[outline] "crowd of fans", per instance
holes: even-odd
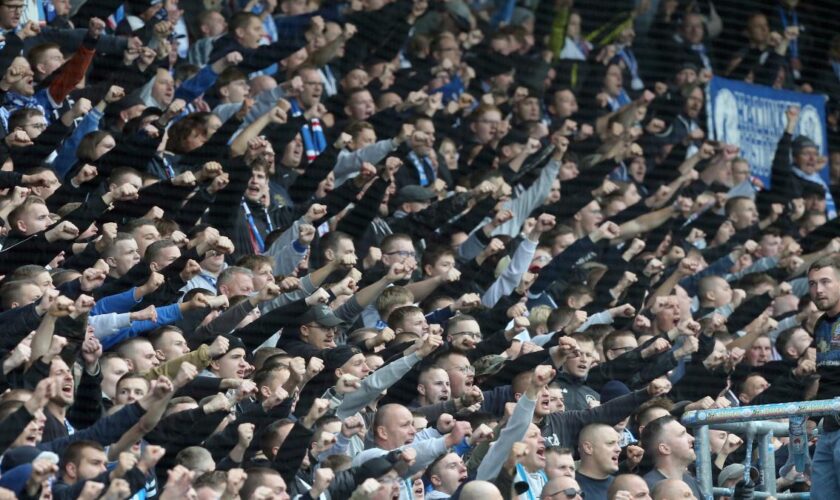
[[[832,2],[814,0],[320,0],[0,0],[0,189],[0,215],[4,222],[0,255],[0,498],[320,499],[607,500],[704,498],[694,471],[694,437],[679,421],[685,411],[840,397],[840,236],[835,199],[840,190],[840,37]],[[768,185],[755,177],[737,145],[712,141],[706,127],[706,86],[717,75],[781,89],[826,95],[830,158],[820,156],[816,138],[797,135],[799,108],[786,110]],[[750,474],[762,454],[733,433],[709,432],[714,484],[745,500],[774,482],[777,492],[811,492],[812,499],[840,499],[840,419],[807,422],[813,459],[798,470],[787,438],[772,439],[777,475]]]

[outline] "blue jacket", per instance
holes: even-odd
[[[121,329],[114,335],[100,339],[103,349],[107,350],[126,339],[134,337],[143,332],[149,331],[161,326],[170,324],[183,319],[178,303],[156,308],[158,318],[157,322],[146,320],[132,322],[131,326]]]

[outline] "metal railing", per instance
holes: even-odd
[[[776,494],[776,470],[774,453],[770,451],[773,436],[788,436],[789,429],[787,424],[769,421],[775,419],[787,419],[795,415],[806,416],[820,416],[840,413],[840,398],[835,399],[799,402],[690,411],[683,415],[682,422],[685,426],[694,428],[696,459],[696,475],[702,494],[706,500],[713,500],[715,495],[731,495],[733,490],[725,488],[713,488],[712,467],[709,438],[709,428],[722,430],[744,436],[747,454],[747,466],[751,465],[752,445],[757,439],[762,473],[764,478],[762,490],[755,493],[755,498],[764,498],[772,496],[780,500],[809,499],[810,493],[800,493]],[[745,467],[745,476],[749,475],[749,467]]]

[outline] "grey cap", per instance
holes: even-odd
[[[435,198],[435,193],[431,190],[418,185],[408,185],[400,189],[397,195],[397,204],[400,204],[410,202],[418,202],[429,201]]]
[[[812,148],[819,149],[816,143],[808,137],[803,135],[798,135],[792,142],[792,152],[794,156],[798,155],[803,149],[808,148]]]
[[[315,322],[324,327],[334,327],[343,324],[343,321],[334,314],[331,308],[326,305],[321,304],[312,307],[300,317],[301,324]]]

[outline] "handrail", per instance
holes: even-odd
[[[792,493],[772,494],[767,492],[755,491],[753,494],[754,498],[767,498],[772,497],[778,500],[808,500],[811,494],[806,492],[802,493]],[[734,489],[730,488],[721,488],[715,487],[713,490],[715,496],[723,496],[734,497]]]
[[[706,425],[716,423],[728,423],[761,420],[783,419],[793,415],[802,415],[815,416],[832,414],[840,412],[840,397],[835,399],[772,404],[766,405],[746,406],[690,411],[685,413],[682,418],[683,424],[693,426]]]
[[[757,492],[757,499],[772,496],[789,500],[810,498],[810,493],[801,493],[776,495],[775,472],[775,456],[769,450],[772,437],[788,435],[788,425],[782,423],[769,421],[773,419],[786,419],[794,415],[813,416],[822,416],[840,413],[840,398],[827,400],[807,401],[688,411],[684,414],[681,420],[684,425],[695,428],[696,474],[701,491],[706,500],[712,500],[715,493],[722,494],[725,489],[713,488],[713,484],[709,438],[709,429],[714,428],[754,438],[758,445],[762,471],[765,479],[763,487],[765,491]]]

